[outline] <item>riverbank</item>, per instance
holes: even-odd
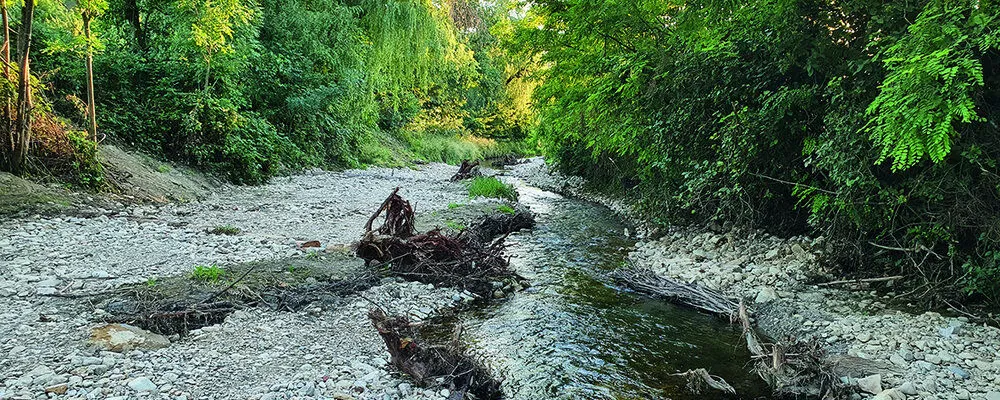
[[[879,297],[873,290],[851,291],[815,285],[834,279],[820,266],[824,248],[822,239],[798,238],[780,239],[758,232],[732,231],[720,234],[696,229],[675,228],[657,240],[645,239],[628,256],[637,267],[648,268],[663,276],[712,288],[754,304],[758,328],[769,337],[816,342],[826,355],[825,365],[842,384],[852,389],[851,398],[906,399],[1000,399],[1000,330],[990,326],[970,324],[966,318],[945,316],[932,312],[917,314],[896,310],[888,305],[892,296]],[[540,159],[517,166],[512,173],[533,185],[603,203],[642,226],[626,201],[605,198],[585,192],[582,179],[550,174]]]
[[[469,197],[463,184],[448,181],[455,167],[432,163],[417,170],[377,168],[339,172],[319,172],[278,179],[259,187],[218,187],[198,202],[127,205],[86,217],[67,215],[13,217],[0,222],[0,335],[0,399],[153,397],[176,399],[199,398],[375,398],[446,399],[447,393],[416,388],[405,378],[389,371],[384,344],[373,330],[365,314],[374,303],[397,313],[426,318],[463,300],[456,290],[386,278],[378,286],[336,301],[313,304],[295,312],[254,309],[234,312],[221,324],[194,331],[190,336],[174,337],[167,347],[118,353],[88,345],[91,329],[100,325],[106,313],[91,297],[71,298],[65,296],[102,292],[128,284],[148,284],[160,277],[190,275],[196,266],[228,266],[257,261],[319,257],[341,251],[361,235],[365,221],[396,186],[420,213],[432,213]],[[320,241],[320,252],[299,248],[304,241]],[[219,227],[238,227],[238,235],[211,233]]]

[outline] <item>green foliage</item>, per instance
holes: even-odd
[[[218,235],[227,235],[231,236],[240,234],[243,231],[239,228],[231,225],[221,225],[211,228],[213,229],[208,230],[208,233]]]
[[[951,141],[959,135],[956,126],[984,120],[977,112],[974,97],[984,84],[983,68],[979,55],[996,48],[998,33],[997,14],[984,14],[995,10],[991,7],[979,7],[978,1],[960,1],[956,2],[935,0],[930,2],[900,39],[885,50],[884,60],[888,73],[882,84],[882,91],[869,106],[868,113],[871,117],[872,139],[882,148],[878,163],[890,158],[894,170],[908,169],[925,157],[940,163],[951,151]]]
[[[34,68],[42,78],[54,112],[74,124],[83,125],[82,101],[86,80],[81,55],[93,52],[99,129],[109,140],[211,171],[237,183],[258,184],[279,173],[312,166],[340,168],[376,164],[399,166],[417,159],[456,162],[463,158],[478,158],[495,144],[476,137],[523,138],[532,117],[528,99],[532,86],[514,66],[525,62],[506,63],[499,36],[510,37],[510,5],[506,0],[489,4],[460,0],[440,4],[423,0],[322,1],[318,0],[242,0],[79,1],[71,9],[58,0],[43,0],[38,3]],[[95,17],[90,41],[81,36],[82,16]]]
[[[224,269],[214,265],[208,266],[201,265],[195,266],[190,277],[194,280],[207,283],[215,283],[220,281],[220,279],[227,273]]]
[[[459,208],[463,206],[463,204],[453,202],[448,204],[448,209],[455,209]]]
[[[1000,245],[1000,176],[994,172],[1000,160],[1000,144],[995,140],[1000,84],[1000,10],[995,2],[961,1],[876,2],[851,0],[834,3],[796,1],[730,2],[634,1],[593,2],[544,0],[534,3],[508,40],[507,54],[527,54],[543,66],[528,78],[539,84],[533,97],[538,123],[529,135],[562,171],[585,176],[608,191],[639,198],[645,215],[662,224],[714,221],[744,224],[787,235],[810,234],[827,238],[835,264],[853,273],[894,274],[924,260],[911,284],[986,295],[996,263],[987,253]],[[870,242],[884,247],[927,249],[924,253],[886,252]]]
[[[496,210],[501,213],[512,215],[516,214],[516,210],[512,207],[504,204],[505,205],[500,205],[496,207]]]
[[[516,201],[518,197],[516,189],[511,185],[505,183],[494,177],[477,177],[468,182],[468,186],[469,198],[482,197],[504,199],[512,201]]]

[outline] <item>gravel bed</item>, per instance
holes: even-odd
[[[197,330],[161,349],[120,353],[102,351],[86,343],[92,328],[101,324],[102,311],[87,299],[61,298],[59,294],[100,292],[127,283],[145,282],[154,277],[190,274],[194,265],[226,265],[303,255],[297,244],[314,239],[337,251],[357,239],[368,216],[397,185],[403,187],[402,195],[413,203],[418,213],[442,209],[467,197],[464,186],[447,181],[456,167],[433,163],[414,170],[377,168],[339,172],[318,172],[276,179],[263,187],[225,187],[201,202],[131,206],[120,212],[106,211],[92,218],[34,216],[0,221],[0,364],[0,399],[82,398],[244,399],[345,398],[447,398],[447,390],[421,390],[388,369],[384,345],[367,321],[366,313],[373,303],[423,319],[464,299],[455,290],[387,279],[382,284],[336,304],[310,307],[300,312],[237,311],[222,324]],[[207,230],[226,225],[239,228],[241,233],[233,236],[210,234]]]

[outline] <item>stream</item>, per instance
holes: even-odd
[[[605,276],[624,262],[628,250],[635,242],[626,235],[627,225],[604,206],[568,198],[517,182],[521,202],[537,215],[538,225],[533,231],[514,234],[507,239],[512,268],[532,282],[533,286],[505,301],[477,311],[462,314],[463,340],[475,358],[483,361],[502,381],[511,399],[559,398],[618,399],[656,398],[689,399],[719,398],[746,399],[770,398],[770,390],[749,368],[750,355],[742,344],[739,332],[724,322],[707,315],[635,294],[614,286]],[[686,379],[671,374],[701,367],[723,378],[737,389],[738,396],[725,396],[718,392],[694,394],[685,388]]]

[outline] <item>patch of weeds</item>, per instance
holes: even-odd
[[[453,202],[448,204],[448,209],[455,209],[459,208],[463,206],[463,204]]]
[[[151,288],[155,287],[158,283],[156,278],[149,278],[148,280],[147,278],[146,285],[147,287]]]
[[[504,204],[496,207],[497,211],[505,214],[512,215],[516,214],[516,210],[512,207],[508,205]]]
[[[513,186],[505,183],[494,177],[476,177],[469,182],[468,189],[470,198],[479,196],[483,197],[504,199],[512,201],[516,201],[518,197],[516,190]]]
[[[163,164],[159,166],[155,169],[160,173],[167,173],[171,171],[171,167],[169,165]]]
[[[305,258],[309,260],[316,260],[321,258],[321,255],[319,251],[311,251],[306,254]]]
[[[463,225],[451,220],[447,220],[449,221],[445,221],[445,226],[449,228],[456,231],[461,231],[466,229],[467,228]]]
[[[194,267],[191,275],[192,279],[203,282],[210,282],[208,283],[218,282],[225,274],[225,270],[215,265],[206,266],[200,265]]]
[[[241,229],[237,227],[230,225],[220,225],[208,230],[208,233],[218,235],[227,235],[231,236],[241,234]]]

